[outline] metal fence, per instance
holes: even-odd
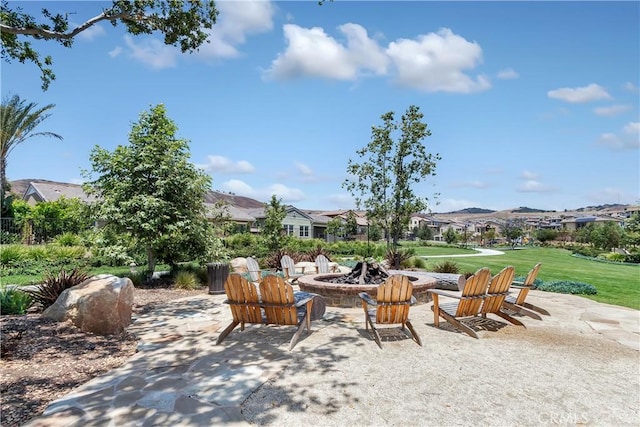
[[[56,237],[70,230],[65,230],[63,225],[59,219],[43,219],[36,221],[29,219],[28,220],[12,218],[0,218],[0,244],[14,244],[18,243],[31,245],[47,243],[51,241]]]

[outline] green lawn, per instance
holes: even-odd
[[[459,267],[461,272],[473,272],[482,267],[488,267],[494,275],[507,265],[514,265],[516,272],[516,276],[525,276],[532,267],[539,261],[543,264],[537,277],[545,281],[564,280],[593,284],[599,292],[595,295],[584,295],[584,297],[605,303],[640,309],[640,266],[598,262],[571,256],[571,252],[563,249],[543,248],[528,248],[515,250],[506,250],[504,255],[492,256],[437,258],[427,259],[428,270],[438,263],[447,260],[455,262]]]
[[[414,247],[416,257],[417,256],[424,256],[445,255],[468,254],[472,254],[477,252],[472,249],[467,249],[454,247],[442,246],[422,246],[420,247]]]

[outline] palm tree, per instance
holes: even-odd
[[[8,188],[8,183],[6,179],[6,175],[7,157],[13,148],[30,138],[39,136],[52,137],[62,140],[62,136],[51,132],[33,132],[41,123],[47,119],[50,115],[47,111],[55,107],[55,104],[50,104],[38,109],[37,103],[27,103],[16,94],[10,98],[3,99],[0,109],[0,184],[3,202],[4,202],[4,193]]]

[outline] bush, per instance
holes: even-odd
[[[66,232],[53,239],[55,243],[61,246],[80,246],[81,240],[79,236],[73,233]]]
[[[605,255],[602,256],[608,261],[615,262],[621,262],[619,263],[625,262],[626,255],[617,253],[609,253]]]
[[[597,294],[597,289],[593,285],[585,283],[568,281],[564,280],[554,281],[544,282],[536,286],[536,288],[543,291],[560,293],[569,294],[578,294],[593,295]]]
[[[37,286],[35,290],[26,291],[35,303],[40,303],[45,310],[54,303],[63,291],[84,282],[89,276],[82,270],[76,268],[68,272],[63,269],[56,274],[49,272],[44,275],[43,283]]]
[[[458,274],[459,272],[459,268],[458,266],[455,262],[451,261],[445,261],[435,264],[432,270],[435,272],[442,273],[447,273]]]
[[[409,259],[414,256],[415,252],[415,248],[408,248],[406,249],[401,249],[397,250],[389,249],[386,254],[385,258],[390,268],[394,268],[396,264],[401,266],[406,265]]]
[[[178,289],[192,290],[196,289],[201,286],[195,274],[189,271],[182,271],[178,271],[175,277],[175,282],[174,286]]]
[[[0,264],[5,265],[13,264],[25,258],[26,252],[22,246],[18,245],[9,245],[1,247],[3,248],[0,251]]]
[[[15,288],[6,288],[1,290],[0,291],[0,315],[7,315],[18,314],[20,315],[25,314],[26,310],[32,305],[32,298],[26,293]]]

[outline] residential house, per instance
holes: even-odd
[[[309,214],[293,206],[290,205],[286,207],[286,215],[282,222],[284,232],[288,235],[294,236],[302,239],[325,238],[327,222],[331,219],[323,215]],[[256,233],[260,232],[264,225],[266,214],[264,208],[252,208],[245,211],[256,220],[251,225],[251,232]]]
[[[81,185],[68,183],[63,183],[48,181],[34,181],[29,183],[22,197],[29,205],[33,206],[41,202],[53,202],[59,200],[62,196],[68,199],[77,198],[84,202],[88,203],[94,201],[95,198],[86,194]]]

